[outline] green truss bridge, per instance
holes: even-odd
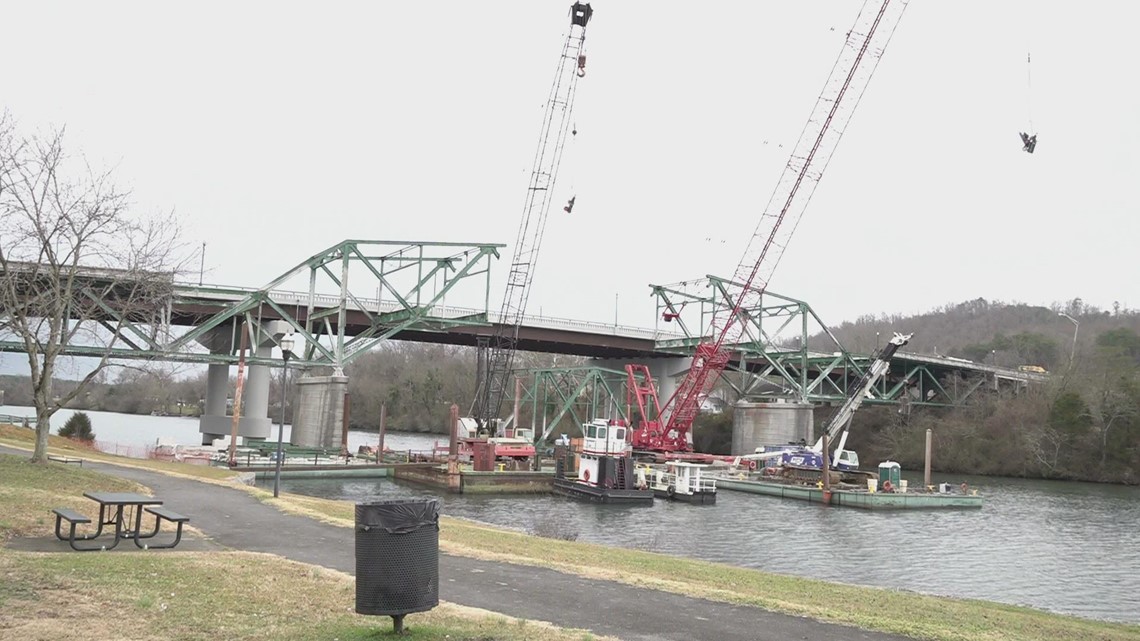
[[[474,346],[479,337],[493,335],[498,320],[489,303],[491,264],[504,244],[346,240],[314,255],[258,289],[189,284],[170,279],[159,302],[146,310],[120,308],[113,293],[143,276],[117,269],[81,268],[75,274],[73,323],[91,325],[91,331],[77,333],[64,349],[66,355],[225,365],[237,364],[242,345],[250,346],[245,361],[252,366],[279,367],[282,359],[273,356],[273,345],[288,332],[299,339],[292,364],[305,370],[324,366],[338,373],[354,359],[387,339]],[[653,367],[663,398],[669,395],[717,305],[731,304],[736,284],[711,276],[682,286],[652,286],[658,301],[657,327],[644,328],[539,316],[525,316],[517,341],[520,350],[584,356],[597,359],[592,367],[535,371],[528,397],[562,396],[583,385],[620,387],[624,362],[645,362]],[[724,377],[739,393],[817,403],[837,402],[860,376],[872,357],[846,351],[806,302],[768,292],[744,316],[750,325]],[[981,386],[1021,386],[1045,380],[1047,376],[946,357],[899,352],[875,394],[875,402],[950,405],[960,403]],[[0,332],[0,351],[23,352],[26,345],[9,333]],[[38,265],[9,265],[8,277],[37,274]],[[481,302],[475,307],[448,306],[447,299]]]

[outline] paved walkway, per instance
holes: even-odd
[[[871,632],[768,611],[754,607],[727,604],[603,580],[590,579],[547,569],[440,554],[440,598],[448,602],[485,609],[518,618],[545,621],[564,627],[582,628],[628,641],[784,641],[803,639],[822,641],[903,641],[906,637]],[[351,574],[355,572],[354,530],[284,513],[255,499],[244,491],[133,468],[87,462],[85,467],[138,482],[152,489],[171,508],[191,517],[191,524],[211,539],[214,544],[233,549],[276,554],[297,561],[323,566]],[[27,456],[27,452],[0,447],[2,452]],[[198,547],[191,538],[186,549]],[[415,614],[406,623],[413,626]]]

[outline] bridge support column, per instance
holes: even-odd
[[[248,366],[245,376],[241,405],[241,415],[238,426],[238,436],[243,438],[266,439],[270,437],[273,424],[268,415],[270,368],[264,365]],[[213,364],[208,367],[207,390],[205,412],[200,418],[199,427],[204,445],[209,445],[216,439],[229,437],[232,432],[232,416],[227,415],[230,408],[228,401],[230,386],[229,378],[231,366],[227,364]],[[217,353],[233,353],[229,332],[217,331],[199,341]],[[272,356],[274,342],[269,339],[270,333],[262,333],[267,339],[252,351],[258,356],[264,358]],[[271,324],[267,324],[266,331],[281,331]]]
[[[327,448],[337,448],[341,447],[343,432],[348,427],[344,425],[344,400],[348,387],[348,377],[342,374],[327,376],[306,376],[297,380],[297,393],[298,397],[290,439],[292,445],[300,447]]]
[[[248,367],[243,389],[240,417],[238,427],[238,436],[245,438],[268,439],[273,424],[268,416],[269,368],[262,366]],[[206,411],[200,418],[199,430],[202,434],[202,443],[209,446],[214,439],[227,438],[232,434],[232,416],[228,415],[229,405],[228,398],[230,365],[210,365],[208,369]],[[257,354],[267,357],[271,352],[271,347],[260,347]]]
[[[204,411],[200,419],[200,431],[202,435],[202,445],[211,445],[213,440],[229,434],[229,430],[225,430],[223,435],[222,424],[226,418],[227,412],[229,366],[224,364],[212,364],[208,366],[207,381],[207,391]]]

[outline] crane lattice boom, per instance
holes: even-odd
[[[510,384],[511,369],[519,332],[533,278],[567,133],[571,128],[571,115],[578,78],[584,76],[585,64],[584,45],[587,26],[593,11],[589,4],[576,2],[570,9],[570,29],[566,37],[547,103],[506,285],[495,333],[479,343],[478,366],[479,381],[472,413],[481,430],[497,419],[504,396]]]
[[[691,426],[709,389],[726,366],[733,346],[739,344],[748,324],[740,318],[741,311],[757,305],[848,123],[907,4],[907,0],[883,0],[877,7],[867,0],[845,40],[844,46],[821,93],[737,268],[734,280],[745,284],[733,306],[719,309],[713,315],[710,334],[698,345],[689,372],[664,407],[669,413],[664,431],[673,449],[688,451],[692,449]]]
[[[853,390],[845,401],[836,411],[824,428],[829,443],[835,446],[835,453],[830,460],[834,462],[839,460],[840,453],[845,446],[847,438],[847,428],[855,413],[861,406],[879,380],[888,373],[890,361],[898,350],[908,343],[913,334],[904,335],[896,332],[879,353],[853,387]],[[813,451],[822,452],[823,440],[822,435],[812,447]],[[841,432],[842,436],[837,439]]]

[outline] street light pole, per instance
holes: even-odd
[[[1062,312],[1061,311],[1058,315],[1066,318],[1074,324],[1074,332],[1071,351],[1069,367],[1072,367],[1075,357],[1075,349],[1077,341],[1077,337],[1079,328],[1079,321],[1072,317]]]
[[[291,356],[294,342],[293,334],[289,333],[280,339],[280,346],[284,363],[281,396],[280,400],[281,406],[275,469],[273,493],[274,498],[279,497],[279,486],[282,463],[283,437],[283,427],[284,423],[288,376],[288,363]]]

